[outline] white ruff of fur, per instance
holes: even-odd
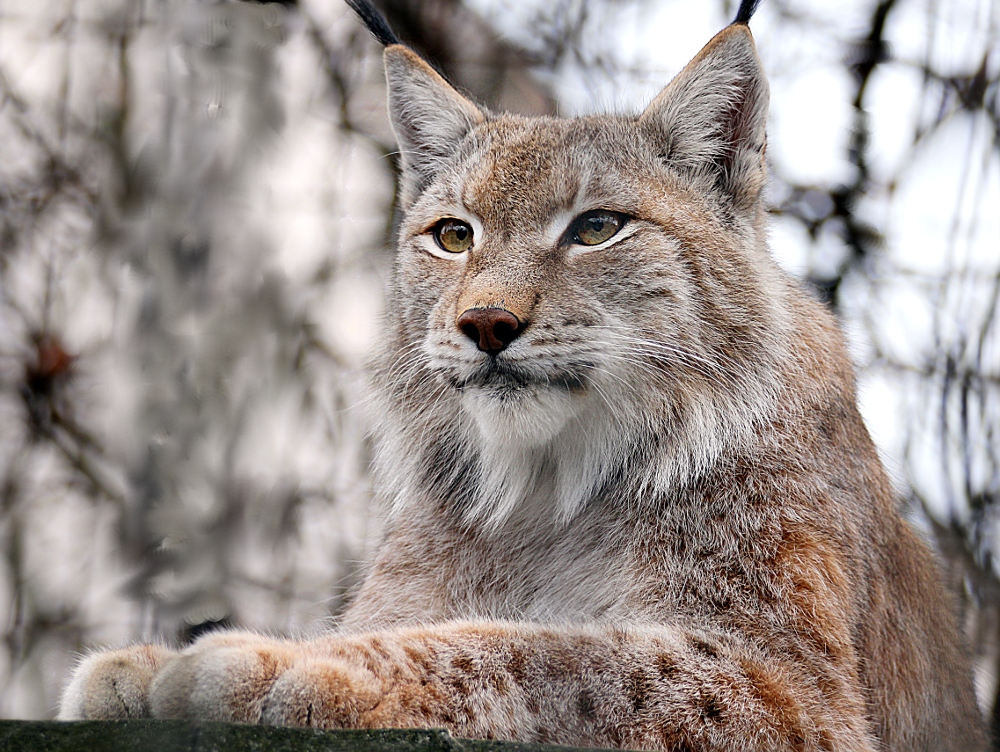
[[[619,469],[626,468],[625,482],[639,493],[626,503],[642,504],[655,500],[706,472],[726,449],[747,445],[773,408],[778,389],[772,374],[726,374],[710,392],[673,394],[653,382],[648,369],[612,366],[590,373],[590,385],[583,395],[556,388],[536,387],[502,395],[488,388],[466,389],[462,394],[436,383],[437,395],[424,398],[417,414],[398,404],[382,404],[381,437],[377,465],[394,514],[416,499],[427,496],[427,489],[415,487],[410,479],[420,478],[428,460],[423,450],[430,435],[446,430],[468,457],[478,457],[479,482],[462,504],[467,521],[497,531],[519,510],[563,524],[570,522]],[[635,445],[635,438],[661,436],[656,454],[646,455],[647,447]],[[667,425],[662,416],[671,414],[682,416]]]

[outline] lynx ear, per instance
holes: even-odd
[[[386,47],[384,58],[388,87],[389,115],[401,152],[401,198],[404,207],[410,204],[424,187],[429,184],[444,162],[454,154],[462,137],[476,125],[485,120],[485,114],[474,104],[460,94],[414,52],[398,43]]]
[[[766,178],[764,155],[766,140],[765,129],[769,95],[769,88],[748,27],[736,22],[717,34],[653,101],[639,119],[640,124],[652,130],[662,147],[664,157],[670,165],[719,190],[731,199],[738,210],[749,211],[756,205]]]

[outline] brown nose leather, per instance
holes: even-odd
[[[462,313],[457,320],[458,327],[483,351],[494,356],[507,347],[523,330],[524,326],[514,314],[504,308],[471,308]]]

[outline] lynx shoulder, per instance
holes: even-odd
[[[379,417],[377,471],[390,511],[384,540],[340,629],[314,641],[277,640],[235,631],[212,635],[179,652],[148,646],[94,654],[78,668],[65,694],[61,718],[176,717],[329,727],[446,727],[459,736],[662,750],[972,750],[986,747],[958,625],[930,552],[901,518],[887,478],[856,408],[853,371],[832,316],[777,267],[767,251],[764,203],[767,83],[747,25],[753,3],[744,2],[736,23],[721,31],[640,115],[555,119],[493,114],[464,97],[395,37],[371,5],[352,2],[384,45],[391,120],[400,144],[402,216],[383,347],[372,368]]]

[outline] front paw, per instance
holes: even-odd
[[[118,650],[98,652],[86,658],[77,668],[63,695],[58,720],[116,720],[132,718],[145,718],[151,716],[149,700],[150,688],[155,675],[175,654],[166,648],[154,645],[140,645]]]
[[[329,651],[319,651],[311,644],[279,641],[244,633],[220,632],[204,638],[165,665],[153,682],[150,692],[150,706],[154,717],[333,728],[358,727],[362,712],[374,706],[379,698],[368,671],[355,668]]]
[[[377,705],[382,695],[368,670],[353,667],[344,660],[320,655],[304,655],[274,682],[265,701],[261,722],[269,724],[321,728],[359,728],[365,726],[363,715]]]

